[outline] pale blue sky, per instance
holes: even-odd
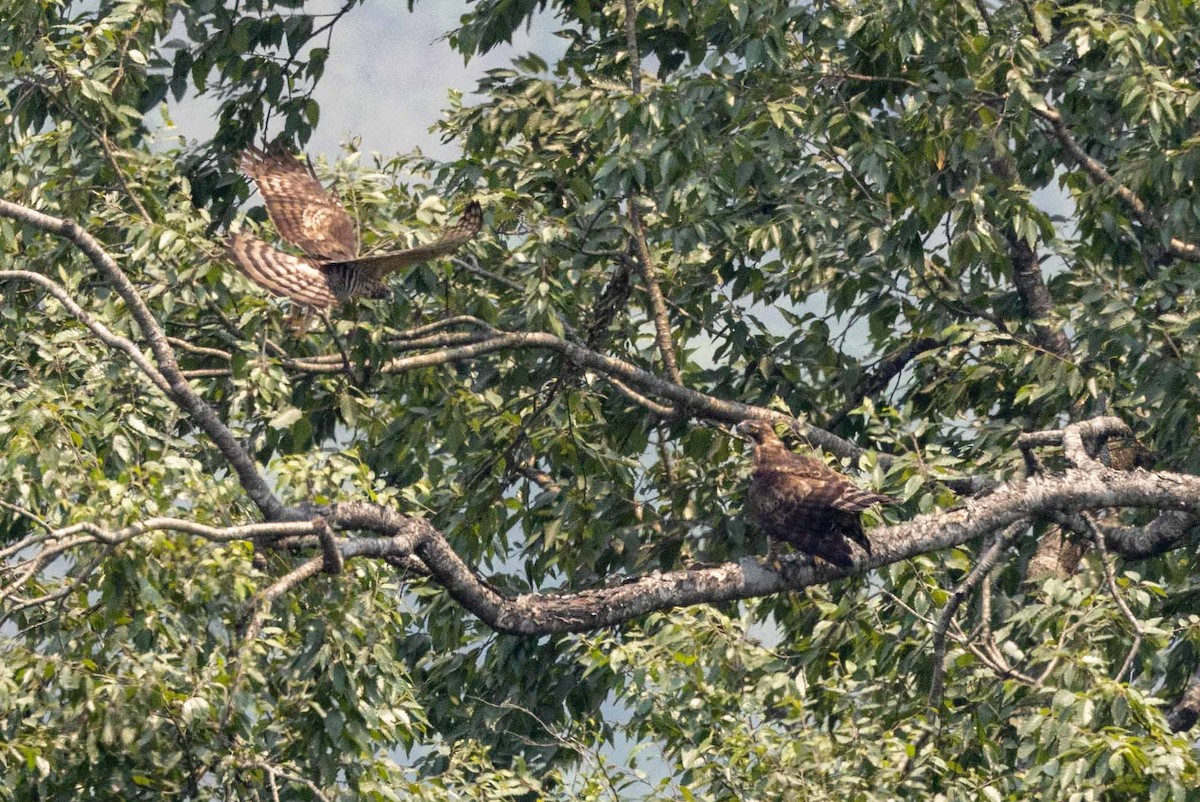
[[[340,143],[359,135],[363,152],[400,153],[419,147],[425,154],[441,158],[454,157],[455,147],[443,145],[429,130],[447,105],[450,89],[470,93],[486,70],[508,66],[514,56],[531,51],[550,59],[563,51],[563,41],[554,36],[555,20],[542,13],[529,31],[523,28],[514,36],[514,44],[502,46],[467,65],[443,37],[458,25],[469,4],[465,0],[419,1],[411,14],[405,2],[369,3],[351,10],[335,27],[325,74],[314,95],[321,108],[320,125],[306,149],[311,156],[337,157]],[[191,140],[205,140],[215,132],[215,101],[189,97],[169,108],[176,134]],[[305,5],[307,12],[317,14],[336,11],[342,3],[323,0]]]

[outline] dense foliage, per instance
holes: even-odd
[[[1164,471],[1198,472],[1200,191],[1200,6],[1189,0],[1077,3],[908,0],[477,1],[448,43],[469,57],[498,46],[534,14],[554,15],[568,46],[553,64],[531,53],[482,80],[477,103],[453,100],[441,130],[463,153],[452,162],[350,152],[317,163],[360,222],[365,248],[430,240],[468,196],[485,204],[486,230],[461,259],[417,266],[393,280],[393,300],[352,305],[298,333],[287,308],[234,271],[220,242],[249,190],[234,169],[238,150],[267,136],[302,148],[320,117],[310,93],[330,57],[322,17],[298,1],[65,3],[0,0],[0,198],[80,222],[128,274],[175,345],[179,364],[291,505],[366,498],[427,519],[501,592],[588,590],[646,574],[766,554],[767,543],[740,515],[746,476],[743,448],[691,409],[532,347],[383,372],[388,359],[467,342],[401,334],[454,315],[508,332],[547,332],[670,379],[656,334],[650,283],[662,287],[680,382],[713,398],[773,408],[869,450],[843,467],[904,501],[892,522],[960,503],[954,479],[1015,480],[1026,470],[1016,437],[1104,413],[1125,419]],[[1196,751],[1164,718],[1200,662],[1194,539],[1137,560],[1085,549],[1050,520],[1026,526],[950,622],[944,692],[931,703],[938,616],[984,545],[942,550],[792,594],[667,610],[598,631],[534,638],[494,633],[410,565],[353,558],[339,575],[315,575],[269,601],[256,638],[243,638],[255,596],[299,564],[296,552],[163,532],[72,545],[87,524],[113,531],[166,514],[225,528],[258,519],[237,477],[193,420],[41,285],[10,276],[0,283],[0,612],[0,798],[407,799],[1184,799],[1200,781]],[[76,246],[0,217],[1,271],[32,271],[52,280],[116,335],[142,342],[126,303]],[[179,142],[160,128],[161,107],[216,96],[221,128],[211,142]],[[627,8],[644,74],[632,81]],[[57,538],[31,547],[30,535],[53,527]],[[270,231],[258,210],[240,224]],[[1064,468],[1049,448],[1044,470]]]

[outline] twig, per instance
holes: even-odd
[[[1098,528],[1088,515],[1082,514],[1078,517],[1084,522],[1085,530],[1095,547],[1104,573],[1106,584],[1121,614],[1129,625],[1134,638],[1120,669],[1114,678],[1118,681],[1129,672],[1143,641],[1144,632],[1140,622],[1128,606],[1119,589],[1103,533]]]
[[[493,326],[478,318],[468,315],[458,315],[440,319],[431,323],[401,331],[395,335],[396,339],[401,341],[410,340],[416,340],[444,329],[456,326],[466,326],[479,329],[488,333],[495,332]]]
[[[481,267],[473,260],[464,259],[459,257],[451,257],[452,264],[493,281],[520,293],[525,293],[525,287],[518,282]],[[555,312],[555,317],[565,334],[572,339],[578,339],[578,334],[576,330],[565,317]]]
[[[676,416],[676,409],[671,406],[661,404],[641,394],[619,379],[612,377],[608,377],[608,382],[622,395],[656,415],[662,418],[670,418]]]
[[[470,260],[459,257],[450,257],[450,262],[457,267],[485,278],[515,291],[523,293],[525,288],[522,284],[507,277],[481,267],[474,260]]]
[[[1133,190],[1116,180],[1102,163],[1088,154],[1075,139],[1068,128],[1061,113],[1050,106],[1040,107],[1033,105],[1031,111],[1050,125],[1051,132],[1095,183],[1110,187],[1115,195],[1127,205],[1141,224],[1150,230],[1158,230],[1159,222]],[[1189,260],[1200,260],[1200,246],[1171,236],[1166,247],[1174,256]]]
[[[227,693],[228,699],[221,717],[221,723],[224,728],[232,714],[235,700],[250,648],[257,639],[260,633],[266,610],[272,602],[305,580],[322,572],[326,564],[326,557],[322,554],[303,563],[254,596],[248,605],[242,619],[240,644],[232,660],[231,677]]]
[[[100,564],[111,552],[111,547],[102,550],[80,569],[74,573],[70,580],[62,587],[38,597],[18,600],[4,611],[2,619],[8,619],[22,610],[37,606],[47,605],[65,598],[81,586],[92,574]]]
[[[952,593],[941,613],[933,634],[932,673],[929,696],[930,707],[940,708],[943,697],[945,670],[946,635],[951,621],[962,603],[1001,561],[1005,553],[1019,534],[1028,526],[1027,521],[1021,520],[1006,527],[983,554],[964,580]]]
[[[325,568],[325,557],[322,555],[306,561],[274,582],[255,596],[249,604],[243,639],[248,642],[257,638],[260,630],[265,609],[274,601],[305,580],[322,572]],[[230,690],[231,696],[234,689],[232,684]]]
[[[232,357],[229,352],[219,349],[208,347],[194,345],[180,338],[168,336],[166,339],[168,343],[177,348],[199,355],[213,356],[224,361],[230,361]]]
[[[242,767],[248,769],[260,769],[266,772],[268,784],[272,792],[272,799],[277,801],[280,797],[276,783],[277,778],[305,787],[320,802],[331,802],[331,798],[324,793],[314,782],[296,773],[290,772],[261,761],[238,763]]]
[[[356,374],[344,343],[333,322],[326,311],[321,310],[319,314],[330,336],[338,350],[341,360],[342,370],[352,385],[364,389],[366,382],[366,374],[368,366],[362,365],[363,372],[361,376]]]

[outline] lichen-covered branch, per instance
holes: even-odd
[[[327,514],[334,529],[370,532],[383,537],[357,537],[344,542],[344,557],[416,554],[428,568],[431,577],[465,608],[497,631],[534,635],[568,631],[583,631],[621,623],[654,611],[695,604],[729,601],[791,591],[934,551],[955,546],[1020,523],[1049,516],[1055,510],[1070,512],[1111,507],[1135,507],[1200,511],[1200,478],[1180,474],[1112,471],[1104,468],[1093,471],[1070,470],[1062,476],[1040,477],[1002,487],[986,497],[970,501],[963,508],[920,516],[908,522],[872,530],[873,555],[850,570],[814,565],[802,560],[786,561],[778,572],[755,558],[703,568],[650,574],[607,587],[568,593],[532,593],[506,598],[456,555],[442,535],[425,520],[409,518],[379,505],[360,503],[338,505]]]
[[[312,520],[214,528],[175,519],[151,519],[111,534],[93,523],[54,530],[54,538],[27,541],[27,547],[56,555],[69,548],[91,542],[115,546],[151,529],[175,531],[223,542],[241,537],[258,542],[277,542],[311,550],[315,555],[263,593],[268,600],[344,560],[372,558],[406,566],[415,557],[431,580],[446,590],[459,604],[497,631],[530,635],[589,630],[626,622],[650,612],[694,604],[723,602],[792,591],[954,546],[1006,530],[1021,530],[1030,522],[1060,514],[1121,507],[1168,510],[1200,515],[1200,477],[1172,473],[1120,472],[1097,465],[1084,470],[1074,468],[1059,476],[1042,476],[1011,483],[955,509],[918,516],[913,520],[872,530],[873,554],[850,569],[814,564],[802,558],[784,560],[778,571],[754,556],[721,565],[643,575],[607,587],[560,593],[545,592],[506,596],[460,558],[440,531],[428,522],[375,503],[350,502],[317,511]],[[35,562],[39,571],[49,562],[34,555],[16,581],[23,582]],[[326,524],[336,535],[319,538]],[[330,560],[329,549],[336,548],[341,558]]]

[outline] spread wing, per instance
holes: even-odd
[[[272,293],[285,296],[299,303],[318,308],[327,308],[337,303],[337,299],[330,285],[325,271],[310,259],[285,253],[252,236],[236,233],[230,236],[227,242],[232,257],[249,278]]]
[[[446,229],[438,240],[429,244],[406,250],[387,253],[356,259],[332,262],[328,266],[332,268],[346,268],[363,271],[370,280],[376,280],[389,273],[409,265],[436,258],[451,253],[473,238],[481,229],[483,220],[481,206],[477,201],[471,201],[466,207],[460,219],[452,226]]]
[[[321,260],[352,260],[358,254],[358,239],[355,224],[336,196],[321,185],[309,164],[300,162],[292,153],[284,151],[264,151],[250,147],[241,156],[241,168],[256,184],[265,201],[268,213],[281,237],[297,246],[308,255]]]

